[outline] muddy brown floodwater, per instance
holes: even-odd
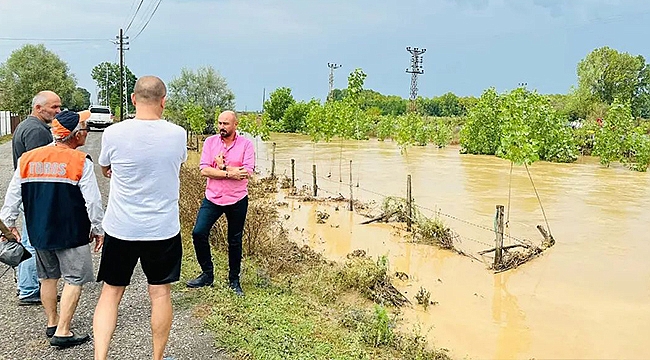
[[[646,344],[650,329],[650,174],[633,172],[619,167],[605,168],[589,157],[572,164],[535,163],[530,168],[557,244],[538,258],[514,270],[494,275],[482,262],[431,247],[407,242],[404,236],[386,224],[358,225],[363,218],[342,208],[338,211],[320,205],[290,202],[291,215],[290,228],[304,229],[302,240],[331,259],[341,259],[354,249],[362,249],[372,256],[388,255],[392,271],[405,271],[411,278],[395,284],[412,299],[421,286],[431,292],[431,299],[438,303],[424,311],[421,306],[410,306],[403,313],[407,329],[417,324],[436,346],[448,348],[454,357],[507,359],[524,358],[650,358],[650,348]],[[349,194],[349,159],[352,165],[355,198],[380,204],[383,195],[405,196],[407,173],[413,177],[413,196],[425,214],[432,215],[430,209],[459,218],[440,217],[461,236],[460,249],[474,254],[494,243],[493,222],[496,204],[508,205],[509,183],[511,187],[508,234],[540,244],[542,238],[534,227],[545,222],[525,168],[516,165],[510,177],[510,163],[497,157],[460,155],[457,148],[414,147],[402,154],[393,142],[349,141],[313,144],[305,136],[280,134],[271,137],[276,144],[276,173],[290,175],[290,159],[295,158],[298,184],[311,184],[312,163],[317,163],[319,195]],[[271,157],[271,143],[256,142],[259,169],[269,171]],[[325,224],[316,224],[314,213],[317,208],[326,210],[332,215]],[[461,219],[480,226],[469,225]]]

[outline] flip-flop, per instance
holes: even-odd
[[[50,326],[46,327],[46,332],[45,330],[46,335],[48,338],[52,338],[56,331],[57,327],[56,325],[54,326]]]
[[[74,346],[82,344],[90,340],[90,336],[87,334],[82,336],[78,335],[71,331],[72,335],[70,336],[53,336],[50,340],[50,344],[57,347],[61,348],[65,348]]]

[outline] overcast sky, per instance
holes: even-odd
[[[163,0],[147,28],[135,39],[158,0],[143,0],[140,12],[127,34],[131,36],[130,50],[126,52],[126,63],[137,76],[153,74],[168,82],[179,74],[181,67],[195,68],[210,64],[226,78],[236,97],[237,109],[260,109],[264,89],[268,92],[280,86],[289,86],[297,99],[325,98],[328,86],[328,61],[344,65],[336,73],[335,87],[345,87],[347,74],[359,66],[367,73],[366,87],[385,93],[409,97],[410,76],[404,72],[411,60],[405,46],[426,48],[423,65],[426,73],[419,80],[420,96],[432,97],[451,91],[459,95],[480,95],[484,89],[493,86],[500,91],[511,89],[521,82],[544,93],[565,93],[576,81],[576,64],[594,48],[605,46],[650,58],[650,2],[646,0],[410,0]],[[69,64],[80,85],[95,94],[96,85],[89,75],[92,67],[101,62],[118,60],[115,46],[109,42],[128,23],[140,0],[0,0],[0,38],[23,38],[52,39],[57,38],[102,39],[92,42],[62,42],[44,41],[45,45]],[[4,62],[11,52],[26,42],[0,40],[0,61]]]

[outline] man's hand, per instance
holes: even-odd
[[[111,178],[112,174],[111,166],[110,165],[108,166],[101,166],[102,173],[104,177],[109,178]]]
[[[226,171],[227,171],[229,179],[240,180],[248,178],[249,174],[247,170],[243,167],[228,167]]]
[[[100,252],[98,251],[102,248],[104,241],[104,237],[105,236],[101,235],[92,234],[90,238],[90,240],[91,244],[94,240],[95,241],[94,252]]]
[[[13,234],[16,239],[17,242],[21,242],[21,238],[19,233],[16,227],[8,227],[9,231]],[[0,241],[9,241],[7,240],[9,239],[4,236],[0,236]]]
[[[223,168],[225,164],[225,160],[224,159],[223,154],[219,154],[219,155],[215,157],[214,162],[218,169],[222,169]]]

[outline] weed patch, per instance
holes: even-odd
[[[287,232],[282,226],[277,209],[278,203],[271,195],[279,187],[277,179],[258,179],[249,182],[249,205],[244,236],[244,257],[241,280],[246,296],[238,297],[227,287],[227,231],[225,219],[220,219],[212,230],[211,239],[215,269],[215,284],[212,288],[187,289],[180,283],[174,285],[176,306],[190,307],[195,315],[204,319],[206,326],[215,332],[216,345],[236,359],[447,359],[445,351],[427,349],[426,341],[416,334],[395,332],[395,319],[390,307],[404,305],[409,301],[392,286],[386,257],[374,261],[358,251],[344,263],[327,261],[308,247],[289,241]],[[196,262],[191,241],[191,231],[204,194],[205,181],[197,170],[183,165],[181,169],[181,197],[180,206],[184,243],[183,280],[193,278],[200,270]],[[348,302],[347,294],[356,294],[380,304],[369,310],[364,300]],[[356,311],[358,318],[347,315]]]

